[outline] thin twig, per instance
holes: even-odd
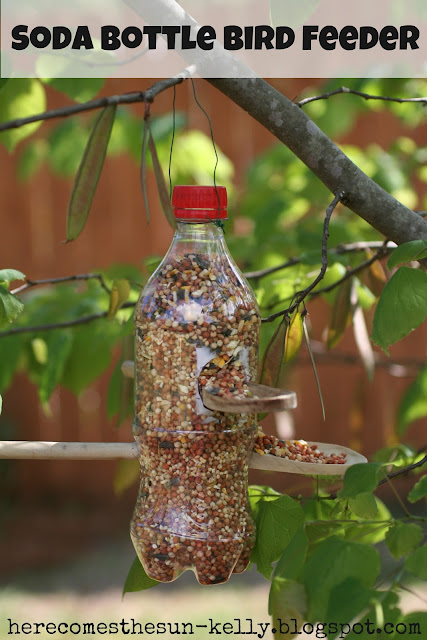
[[[420,103],[426,105],[427,103],[427,97],[409,98],[402,98],[374,95],[370,94],[342,86],[338,89],[315,96],[303,99],[295,104],[301,108],[307,104],[315,101],[327,99],[338,94],[352,94],[368,100],[375,100],[399,103]]]
[[[386,255],[387,239],[372,257],[365,261],[361,263],[352,269],[347,270],[343,277],[330,285],[317,290],[311,294],[312,298],[317,296],[331,291],[338,286],[339,286],[344,282],[370,266],[375,262],[380,259]]]
[[[24,284],[10,292],[15,295],[35,286],[47,284],[55,284],[74,281],[86,281],[92,279],[97,279],[104,290],[109,294],[111,293],[110,289],[108,288],[102,275],[97,273],[90,273],[86,274],[76,274],[69,276],[36,280],[31,280],[27,278],[25,284]]]
[[[310,285],[308,294],[311,299],[320,295],[331,291],[340,286],[344,282],[370,266],[376,261],[387,255],[387,239],[372,257],[356,266],[352,269],[348,269],[343,277],[326,287],[313,291],[313,283]],[[285,309],[261,319],[263,323],[272,321],[278,317],[284,315],[290,315],[295,309],[295,303]],[[285,302],[291,298],[284,299],[286,300],[274,302],[274,306]],[[294,295],[292,299],[296,299]]]
[[[327,243],[329,236],[329,224],[331,216],[339,202],[341,201],[344,196],[344,191],[339,191],[336,195],[326,211],[323,228],[321,250],[321,268],[318,275],[312,283],[306,288],[296,293],[293,299],[293,302],[289,308],[278,312],[262,319],[262,322],[271,322],[277,318],[286,315],[291,315],[302,303],[305,299],[323,278],[326,272],[328,265],[328,260]]]
[[[373,241],[369,242],[357,242],[339,245],[336,247],[329,250],[329,254],[341,255],[363,251],[370,249],[377,249],[383,246],[383,241]],[[257,280],[276,272],[302,263],[304,260],[303,256],[294,257],[285,262],[274,267],[243,273],[247,279],[253,279]],[[388,254],[395,249],[397,245],[393,242],[388,241],[386,249]]]
[[[36,333],[51,330],[73,327],[86,324],[98,319],[108,317],[108,311],[104,311],[81,317],[73,320],[56,323],[43,324],[43,325],[30,326],[16,327],[6,331],[0,332],[0,339],[9,336],[28,333]],[[126,302],[121,307],[121,309],[126,308],[131,308],[135,306],[136,302]]]
[[[2,123],[0,125],[0,132],[20,127],[30,123],[71,116],[81,113],[102,108],[107,106],[123,104],[131,104],[145,102],[151,103],[157,95],[166,90],[181,83],[186,79],[194,74],[194,67],[189,67],[175,77],[166,79],[156,83],[145,92],[141,91],[124,94],[105,97],[93,100],[80,104],[76,104],[47,111],[24,118],[20,118]]]
[[[378,486],[384,484],[390,480],[399,476],[406,474],[411,471],[422,466],[427,463],[427,455],[425,455],[424,458],[417,462],[402,468],[394,472],[389,474],[378,482]]]

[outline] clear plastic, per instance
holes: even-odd
[[[240,573],[246,569],[255,537],[255,529],[247,497],[247,477],[248,461],[257,433],[256,415],[229,414],[209,411],[202,403],[201,390],[204,385],[213,393],[245,393],[247,380],[255,381],[258,363],[259,314],[254,296],[229,254],[221,229],[211,223],[179,223],[170,250],[141,293],[135,312],[136,340],[135,363],[135,412],[133,432],[140,451],[141,485],[131,525],[131,536],[138,555],[148,575],[156,580],[170,582],[186,570],[193,569],[201,585],[226,582],[232,572]]]

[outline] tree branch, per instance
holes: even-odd
[[[329,254],[341,255],[363,251],[370,249],[377,249],[384,246],[384,241],[360,241],[362,242],[357,242],[340,245],[329,250]],[[245,272],[244,274],[247,279],[251,279],[258,280],[273,273],[277,272],[302,263],[304,261],[302,256],[292,258],[285,262],[273,267],[250,272]],[[387,242],[386,250],[387,254],[394,250],[397,245],[392,242]]]
[[[91,322],[108,316],[108,311],[104,311],[81,317],[73,320],[56,323],[50,323],[41,325],[17,327],[9,330],[0,332],[0,339],[9,336],[30,333],[37,333],[50,330],[60,329],[73,327],[90,323]],[[136,303],[132,302],[125,302],[119,309],[134,307]]]
[[[72,105],[44,112],[27,117],[5,122],[0,124],[0,132],[20,127],[30,123],[71,116],[85,112],[102,108],[107,106],[123,104],[146,103],[152,103],[157,95],[166,90],[181,83],[196,72],[194,67],[189,67],[173,78],[166,79],[156,83],[145,92],[142,91],[119,95],[115,95],[92,100],[85,103]]]
[[[424,458],[417,462],[402,468],[394,472],[389,474],[384,478],[379,481],[377,487],[388,482],[392,479],[399,476],[406,474],[411,471],[422,466],[427,463],[427,455],[425,455]]]
[[[374,95],[351,89],[343,86],[337,89],[315,96],[309,97],[295,103],[297,106],[302,107],[312,102],[320,100],[328,99],[333,96],[340,94],[352,94],[368,100],[386,101],[398,103],[417,103],[427,105],[427,97],[409,98],[404,98]]]
[[[15,295],[35,286],[47,284],[56,284],[74,281],[86,281],[92,279],[97,279],[104,290],[109,294],[111,293],[110,289],[108,288],[102,275],[103,274],[92,273],[87,274],[76,274],[69,276],[36,280],[31,280],[27,278],[25,284],[11,291],[11,293]]]

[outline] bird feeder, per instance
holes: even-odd
[[[177,222],[177,229],[169,251],[142,291],[135,312],[136,345],[135,350],[135,409],[133,433],[140,451],[141,481],[138,498],[131,525],[131,536],[138,555],[148,575],[157,580],[167,582],[174,580],[185,570],[193,568],[199,582],[205,585],[226,582],[232,573],[242,573],[247,566],[255,538],[255,528],[248,501],[247,482],[248,462],[257,434],[257,411],[290,409],[296,406],[295,394],[257,385],[260,316],[254,294],[234,262],[227,248],[221,226],[216,224],[227,217],[227,196],[225,187],[180,186],[174,189],[172,202]]]

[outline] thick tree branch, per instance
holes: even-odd
[[[209,82],[258,121],[282,142],[335,194],[342,189],[346,194],[346,205],[386,237],[398,244],[420,238],[427,239],[427,222],[395,199],[361,171],[306,115],[298,105],[289,100],[221,47],[215,46],[215,56],[205,58],[202,65],[192,49],[185,52],[187,62],[197,65],[199,75],[207,78]],[[196,30],[201,26],[174,0],[161,0],[147,5],[139,0],[124,0],[134,11],[152,24],[164,24],[166,15],[170,24],[191,24]],[[218,63],[226,64],[239,78],[215,78]]]
[[[347,194],[344,204],[392,241],[398,244],[420,238],[427,239],[427,222],[418,214],[408,209],[380,187],[360,170],[297,106],[261,79],[240,79],[236,80],[222,79],[211,79],[210,82],[251,115],[291,149],[319,178],[335,194],[341,189]]]

